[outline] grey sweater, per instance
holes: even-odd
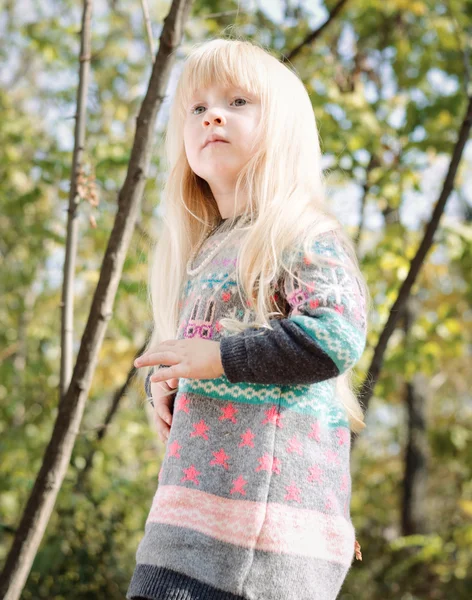
[[[240,232],[221,250],[200,274],[188,278],[182,294],[178,338],[200,337],[219,341],[224,375],[212,380],[180,379],[174,403],[172,424],[157,488],[136,555],[136,567],[128,590],[127,599],[141,597],[158,599],[335,600],[354,557],[355,532],[350,516],[351,481],[349,468],[350,434],[346,412],[335,393],[336,377],[357,363],[364,350],[366,334],[365,302],[360,284],[348,268],[314,266],[299,248],[294,248],[296,263],[295,274],[309,284],[300,286],[290,275],[282,279],[279,291],[287,307],[287,318],[270,320],[273,330],[249,328],[240,333],[227,333],[218,322],[223,317],[232,316],[251,324],[254,312],[240,301],[234,274]],[[318,236],[314,251],[342,259],[347,266],[349,259],[335,230]],[[224,233],[215,233],[205,242],[193,265],[200,264]],[[149,377],[145,387],[150,397]]]

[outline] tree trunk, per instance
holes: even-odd
[[[428,448],[426,422],[426,411],[429,392],[428,382],[424,374],[418,371],[406,385],[406,404],[408,420],[407,427],[407,439],[405,453],[405,469],[403,482],[402,521],[401,525],[402,535],[409,535],[417,533],[427,533],[427,519],[426,492],[428,473],[427,465],[428,459]],[[411,326],[415,319],[418,312],[417,299],[409,298],[405,312],[405,339],[407,344]]]

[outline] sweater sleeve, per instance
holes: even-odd
[[[366,342],[366,308],[361,286],[356,275],[348,268],[350,259],[335,231],[328,231],[314,239],[314,252],[339,259],[347,266],[329,265],[315,265],[299,250],[291,267],[294,277],[287,273],[282,282],[282,291],[290,308],[287,319],[270,319],[272,330],[265,328],[248,328],[240,333],[221,338],[220,343],[221,359],[225,375],[231,383],[241,382],[271,384],[311,384],[333,378],[355,365],[362,355]]]
[[[151,384],[150,379],[154,372],[154,367],[151,367],[147,376],[146,377],[144,387],[147,398],[151,398],[152,395],[151,390]]]

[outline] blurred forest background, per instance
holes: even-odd
[[[159,189],[166,175],[162,167],[162,136],[176,74],[191,44],[225,34],[247,37],[288,58],[310,92],[320,132],[329,193],[335,212],[355,241],[375,305],[365,353],[355,370],[360,384],[367,375],[375,348],[441,192],[472,93],[472,2],[465,0],[329,0],[196,0],[192,5],[153,137],[152,158],[142,201],[68,470],[21,597],[28,599],[123,599],[130,579],[164,451],[152,424],[142,382],[132,363],[146,339],[151,322],[147,299],[148,255],[159,217]],[[408,303],[390,340],[366,416],[367,427],[356,441],[352,456],[353,487],[352,518],[362,550],[362,561],[354,561],[339,598],[368,600],[461,599],[472,598],[472,309],[472,145],[467,142],[430,252],[425,258]],[[61,347],[61,299],[78,80],[82,3],[70,1],[4,0],[0,16],[0,255],[1,265],[0,458],[0,568],[4,564],[41,464],[57,416]],[[153,64],[142,1],[97,0],[93,1],[90,76],[88,88],[85,145],[79,178],[78,251],[74,279],[74,354],[78,351],[117,208],[117,197],[125,179],[139,111]],[[155,53],[170,2],[150,1],[148,9]]]

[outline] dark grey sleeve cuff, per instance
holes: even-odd
[[[148,374],[146,378],[144,388],[145,386],[145,391],[147,398],[151,397],[151,384],[150,379],[154,372],[154,367],[151,367]]]
[[[221,338],[220,343],[221,359],[225,375],[231,383],[241,382],[285,385],[294,384],[312,384],[339,376],[339,369],[333,361],[309,335],[293,320],[287,318],[279,320],[275,319],[269,321],[274,330],[263,328],[249,328],[237,334]]]

